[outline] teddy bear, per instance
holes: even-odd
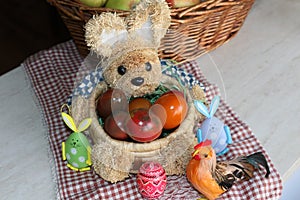
[[[167,174],[184,174],[185,167],[190,158],[190,153],[197,141],[195,137],[194,126],[201,117],[192,105],[192,99],[199,99],[205,101],[205,95],[200,82],[190,75],[182,76],[185,72],[175,66],[172,62],[159,59],[158,50],[160,46],[161,40],[167,32],[171,20],[169,7],[164,0],[142,0],[130,13],[127,17],[121,17],[114,13],[103,13],[92,17],[87,23],[85,27],[85,36],[87,45],[90,49],[92,55],[96,57],[97,62],[95,69],[89,74],[84,79],[74,91],[72,103],[72,114],[76,123],[87,117],[92,117],[92,122],[89,131],[89,136],[92,141],[92,159],[94,171],[104,179],[111,182],[121,181],[130,176],[130,173],[136,173],[141,165],[148,160],[154,160],[160,162],[164,168]],[[160,139],[147,143],[134,143],[126,141],[120,141],[112,139],[103,129],[99,124],[95,104],[99,95],[109,88],[117,88],[122,90],[127,96],[139,97],[154,92],[159,85],[163,84],[184,89],[190,106],[187,117],[176,131],[165,138]]]

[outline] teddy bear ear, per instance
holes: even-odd
[[[119,17],[114,13],[104,13],[100,15],[95,15],[86,23],[85,28],[85,39],[88,47],[97,54],[108,58],[111,54],[114,46],[117,42],[121,42],[126,40],[128,33],[126,29],[126,24],[123,18]]]
[[[158,48],[161,40],[164,36],[170,24],[171,19],[170,14],[170,10],[165,0],[142,0],[135,8],[131,13],[126,19],[128,32],[132,35],[136,34],[142,38],[148,40],[152,44],[153,44]]]

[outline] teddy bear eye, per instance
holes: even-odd
[[[148,61],[146,64],[145,62],[145,67],[146,71],[151,71],[152,67],[152,66]]]
[[[120,65],[117,70],[120,75],[124,75],[126,72],[126,68],[122,65]]]

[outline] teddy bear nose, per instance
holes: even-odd
[[[142,85],[144,82],[144,78],[140,77],[137,77],[133,79],[132,78],[131,82],[133,85],[138,86]]]

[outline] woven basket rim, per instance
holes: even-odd
[[[170,7],[171,14],[171,18],[174,19],[179,19],[183,20],[183,18],[192,17],[203,14],[207,14],[210,12],[220,8],[225,9],[229,6],[233,6],[238,5],[244,2],[252,2],[255,0],[208,0],[206,1],[200,2],[199,4],[192,6],[186,7],[174,8]],[[79,8],[80,11],[103,12],[115,12],[118,14],[126,15],[130,13],[130,11],[121,10],[108,8],[104,7],[92,7],[85,5],[78,0],[47,0],[50,4],[54,6],[58,9],[62,11],[64,11],[62,7],[59,6],[68,6],[76,8]]]
[[[100,133],[101,135],[101,142],[108,142],[113,145],[120,145],[124,147],[127,151],[137,153],[142,153],[156,150],[167,145],[172,138],[178,137],[178,133],[183,132],[179,130],[184,130],[187,125],[187,123],[189,123],[193,120],[195,120],[195,110],[193,106],[192,105],[192,98],[191,94],[187,91],[188,112],[186,117],[178,128],[173,132],[167,136],[166,137],[157,139],[151,142],[141,143],[126,141],[117,140],[112,138],[104,131],[103,127],[99,124],[98,119],[98,117],[96,113],[96,104],[95,102],[97,98],[103,90],[103,88],[102,88],[97,87],[93,92],[89,100],[89,104],[90,106],[89,111],[89,115],[92,119],[92,125],[94,129],[95,127],[99,135]],[[163,80],[166,81],[170,81],[174,84],[175,80],[167,75],[163,75]],[[96,144],[98,142],[93,139],[93,140]],[[193,127],[196,124],[192,124]]]

